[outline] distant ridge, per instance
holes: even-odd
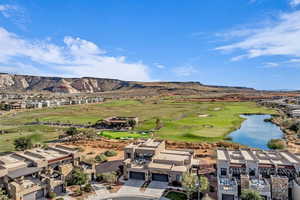
[[[125,91],[136,91],[145,92],[150,90],[154,92],[162,93],[167,92],[183,94],[188,93],[194,94],[195,93],[207,91],[221,91],[225,90],[234,92],[235,91],[255,91],[255,89],[243,87],[215,86],[202,84],[199,82],[147,82],[125,81],[120,80],[116,79],[98,78],[90,77],[74,78],[52,77],[41,76],[21,75],[2,73],[0,71],[0,91],[15,92],[42,92],[65,93],[92,93],[96,92]]]

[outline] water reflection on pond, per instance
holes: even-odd
[[[283,133],[279,127],[274,124],[269,122],[266,122],[263,120],[268,119],[272,117],[269,115],[242,115],[240,116],[247,119],[242,123],[241,128],[229,134],[229,135],[232,139],[232,141],[238,143],[249,146],[255,148],[268,149],[267,144],[270,139],[277,139],[282,138],[283,134]]]

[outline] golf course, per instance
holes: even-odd
[[[0,117],[0,130],[4,133],[1,137],[0,146],[1,151],[6,151],[13,150],[13,140],[18,137],[23,136],[30,136],[37,142],[43,143],[54,139],[64,132],[65,128],[59,127],[53,127],[38,125],[25,125],[26,123],[38,121],[47,122],[63,122],[79,124],[92,124],[107,117],[116,116],[131,116],[138,117],[139,121],[138,125],[134,129],[135,133],[113,132],[107,131],[102,135],[111,138],[118,138],[132,134],[132,138],[143,137],[148,137],[144,134],[137,134],[137,132],[153,132],[154,137],[176,141],[197,142],[204,141],[211,142],[224,140],[228,134],[239,127],[244,119],[240,117],[240,114],[276,114],[276,111],[261,107],[252,102],[177,102],[169,100],[127,100],[109,101],[99,104],[90,104],[59,107],[20,111],[8,114]]]

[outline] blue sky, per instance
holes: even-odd
[[[205,84],[253,87],[259,89],[300,89],[300,0],[159,0],[47,0],[0,0],[0,71],[9,73],[73,77],[81,77],[85,76],[144,81],[198,81]]]

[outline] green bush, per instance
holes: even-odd
[[[99,181],[103,181],[110,184],[116,183],[118,178],[116,173],[114,172],[110,172],[112,173],[107,173],[97,174],[96,177],[97,175],[97,180]]]
[[[57,200],[64,200],[64,198],[60,197],[58,198],[55,199]]]
[[[77,128],[73,127],[71,127],[67,129],[65,133],[70,136],[73,136],[79,134],[79,130],[78,132]]]
[[[98,162],[103,162],[107,161],[107,157],[102,153],[100,154],[95,157],[95,161]]]
[[[83,172],[83,171],[79,169],[75,169],[72,173],[71,177],[69,178],[68,183],[70,185],[85,185],[87,183],[88,179],[88,175]]]
[[[47,198],[53,199],[57,196],[55,192],[49,192],[47,196],[49,197]]]
[[[108,157],[112,157],[117,155],[117,152],[113,150],[109,150],[105,152],[104,151],[104,155]]]
[[[27,149],[29,149],[33,147],[33,143],[31,137],[21,137],[16,139],[15,138],[14,143],[15,149],[19,151],[23,151]]]
[[[253,190],[247,189],[249,190],[243,190],[241,194],[241,199],[244,200],[262,200],[264,199],[260,196],[259,192]]]
[[[87,184],[83,187],[83,191],[87,192],[91,192],[92,191],[92,187],[91,184]]]
[[[279,149],[283,149],[285,148],[285,144],[284,140],[280,139],[271,139],[267,144],[267,145],[269,148],[274,150]]]

